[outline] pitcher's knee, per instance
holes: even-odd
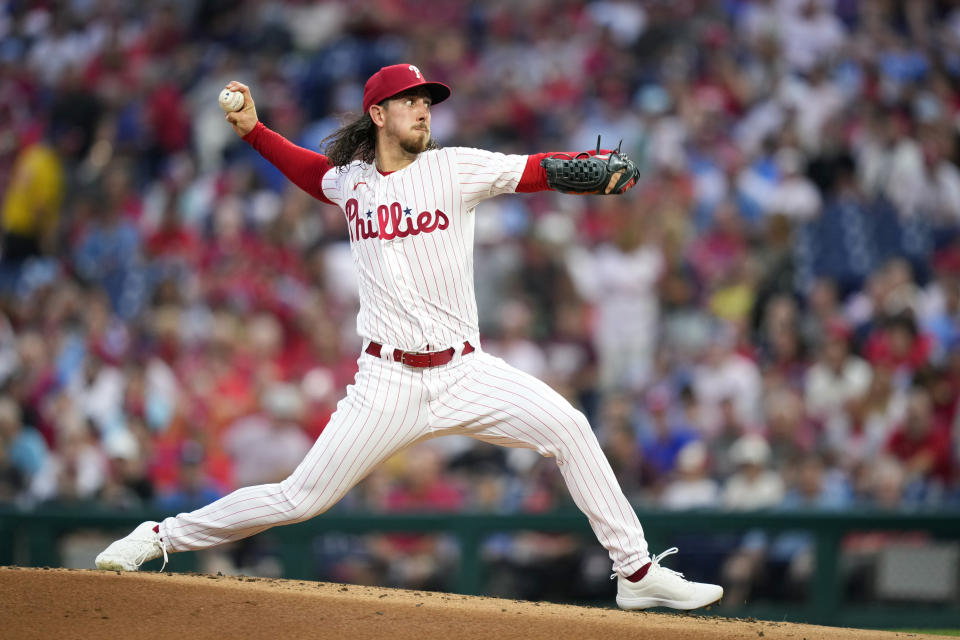
[[[566,419],[556,431],[560,437],[560,441],[552,443],[555,450],[554,454],[560,462],[566,460],[582,451],[584,443],[588,443],[597,440],[585,415],[578,410],[566,415]]]
[[[291,523],[302,522],[321,514],[330,508],[337,500],[332,497],[328,497],[329,492],[324,491],[323,488],[316,488],[308,487],[304,483],[294,481],[291,477],[278,484],[284,500],[286,513]]]

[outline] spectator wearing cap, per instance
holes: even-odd
[[[712,507],[716,505],[719,492],[719,485],[710,475],[709,459],[707,447],[702,441],[690,441],[678,452],[674,477],[667,485],[661,496],[660,501],[665,508],[673,510],[681,510]]]
[[[729,452],[730,459],[736,466],[737,470],[724,484],[721,495],[721,503],[724,508],[730,510],[751,510],[771,507],[781,503],[785,490],[781,475],[769,468],[771,457],[770,447],[762,436],[750,434],[742,437],[734,443]]]

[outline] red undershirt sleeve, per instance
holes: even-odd
[[[243,139],[286,176],[292,182],[315,198],[329,204],[335,204],[322,193],[322,178],[332,167],[327,157],[319,153],[296,145],[258,121],[254,128]]]
[[[527,193],[541,191],[552,190],[547,183],[547,176],[545,168],[540,165],[542,159],[558,154],[556,152],[541,153],[529,155],[523,172],[515,190],[518,193]],[[602,149],[600,154],[607,154],[611,152],[610,150]],[[596,150],[591,150],[587,152],[591,155],[597,155]],[[577,154],[568,152],[564,152],[570,157],[572,157]]]
[[[546,170],[540,164],[541,160],[551,155],[551,153],[538,153],[529,155],[523,172],[515,190],[518,193],[528,193],[542,191],[551,190],[547,183],[547,177]]]

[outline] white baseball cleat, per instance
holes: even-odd
[[[692,610],[719,602],[723,595],[723,588],[717,585],[693,582],[684,579],[682,574],[659,565],[660,559],[678,552],[677,547],[673,547],[652,558],[647,574],[637,582],[631,582],[622,576],[618,576],[618,591],[616,602],[620,608],[630,610],[657,607],[666,607],[683,610]]]
[[[134,529],[130,534],[112,543],[96,557],[95,564],[98,569],[120,571],[137,571],[143,563],[162,556],[164,560],[161,571],[165,568],[168,558],[166,547],[159,535],[153,530],[159,523],[151,521],[146,521]]]

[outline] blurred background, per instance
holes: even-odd
[[[281,480],[295,467],[322,429],[357,368],[356,287],[343,213],[300,192],[232,133],[215,98],[231,78],[249,84],[264,124],[313,150],[360,105],[364,80],[381,66],[407,60],[454,89],[451,99],[433,110],[433,134],[440,143],[522,154],[617,144],[642,165],[642,182],[625,197],[513,196],[488,200],[477,209],[476,283],[484,348],[552,385],[586,413],[653,542],[682,547],[669,566],[726,586],[725,613],[769,605],[777,616],[836,622],[857,605],[908,604],[960,620],[960,428],[957,415],[960,376],[960,2],[925,0],[448,1],[380,0],[366,2],[0,0],[0,562],[90,567],[97,550],[143,518],[194,509],[240,486]],[[408,451],[378,469],[324,517],[284,530],[173,562],[173,567],[610,604],[609,561],[574,508],[552,460],[451,437]],[[394,518],[426,511],[446,514],[407,528]],[[468,527],[492,531],[464,547]]]

